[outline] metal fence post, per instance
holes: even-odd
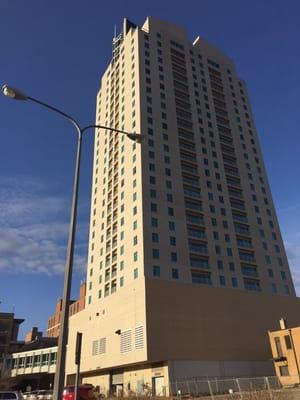
[[[208,386],[211,398],[214,399],[214,396],[211,385],[209,380],[206,382],[208,382]]]
[[[270,400],[273,400],[273,396],[269,381],[268,377],[265,377],[265,380],[268,392],[269,392]]]
[[[215,377],[215,386],[216,384],[215,389],[216,393],[220,392],[219,391],[219,388],[218,381],[217,377]]]
[[[175,380],[176,396],[178,399],[178,389],[177,380]]]
[[[199,395],[198,390],[198,385],[196,377],[195,376],[194,381],[195,395]]]
[[[169,395],[172,399],[173,395],[173,390],[172,383],[170,380],[168,385],[169,387]]]
[[[190,388],[189,381],[187,378],[186,383],[187,391],[190,396]]]
[[[240,394],[241,398],[242,399],[243,399],[243,395],[239,381],[239,379],[237,378],[235,379],[239,394]]]

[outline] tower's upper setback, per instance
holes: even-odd
[[[184,30],[171,24],[149,17],[141,28],[125,19],[122,33],[113,40],[113,57],[101,80],[101,87],[98,93],[96,123],[142,133],[145,138],[142,144],[135,144],[126,137],[97,131],[95,141],[87,284],[87,303],[91,304],[109,296],[114,296],[135,280],[141,277],[242,290],[288,295],[294,295],[294,289],[274,207],[245,84],[237,75],[233,61],[199,37],[190,42]]]

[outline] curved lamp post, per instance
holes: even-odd
[[[78,192],[78,187],[80,171],[80,165],[82,141],[82,136],[85,131],[92,128],[104,129],[125,135],[132,140],[141,143],[142,135],[100,125],[89,125],[82,128],[79,124],[73,117],[58,109],[35,98],[31,97],[20,91],[8,85],[4,85],[1,90],[5,96],[16,100],[29,100],[53,111],[59,114],[72,123],[76,128],[78,135],[77,153],[76,160],[71,212],[67,250],[64,277],[63,297],[59,336],[55,377],[54,383],[53,396],[54,400],[61,400],[65,378],[66,347],[68,340],[68,327],[69,311],[70,297],[72,274],[75,236],[77,212]]]

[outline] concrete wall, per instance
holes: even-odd
[[[96,303],[91,305],[84,310],[72,316],[70,320],[67,358],[66,369],[68,375],[75,373],[75,352],[76,332],[82,332],[83,336],[82,343],[81,372],[85,373],[90,371],[101,370],[108,368],[114,368],[129,364],[136,364],[147,360],[145,306],[145,287],[144,278],[136,279],[132,284],[120,289],[117,296],[110,296],[102,300],[100,304]],[[119,330],[123,332],[131,330],[131,350],[121,352],[121,335],[114,333]],[[93,342],[105,338],[106,343],[104,352],[99,352],[93,355]],[[135,327],[142,327],[143,345],[138,349],[136,349]]]
[[[268,340],[268,331],[276,328],[281,317],[285,317],[291,324],[296,325],[300,323],[300,299],[289,296],[272,295],[242,291],[238,290],[207,287],[156,280],[146,280],[147,315],[148,360],[152,361],[165,360],[229,361],[263,361],[270,360],[272,356]]]

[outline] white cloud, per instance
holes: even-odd
[[[39,238],[32,238],[21,230],[13,228],[6,229],[0,229],[0,269],[5,270],[11,273],[44,273],[49,275],[62,273],[64,269],[66,246],[58,243],[44,236]],[[74,268],[83,270],[85,265],[85,258],[81,255],[77,254],[75,260]],[[51,230],[50,226],[48,230]]]
[[[40,273],[49,275],[62,273],[64,269],[68,228],[68,224],[65,220],[69,217],[69,209],[64,198],[46,194],[49,190],[39,181],[28,178],[0,178],[0,270],[12,273]],[[85,269],[86,259],[87,222],[79,224],[77,230],[76,251],[74,259],[74,269],[82,271]]]
[[[40,181],[25,177],[13,178],[4,178],[0,177],[0,220],[1,226],[21,225],[23,223],[31,223],[35,221],[44,221],[59,215],[63,212],[66,206],[66,202],[64,198],[59,196],[53,196],[53,194],[48,194],[49,189],[44,185]]]

